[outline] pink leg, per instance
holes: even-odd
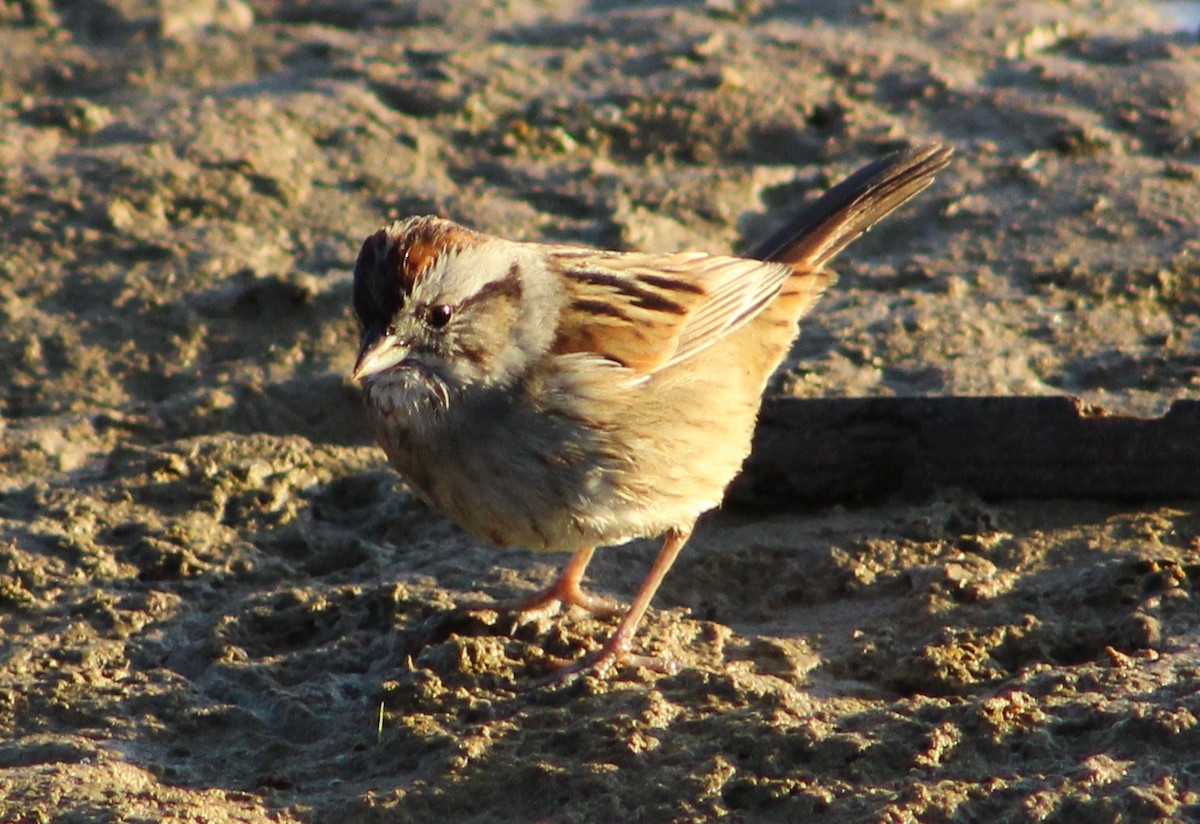
[[[686,531],[673,529],[667,533],[663,546],[637,593],[632,604],[613,633],[597,653],[588,656],[558,671],[542,683],[569,681],[588,674],[601,678],[607,678],[617,666],[623,663],[631,663],[668,673],[676,672],[678,666],[672,661],[630,654],[629,649],[637,629],[653,597],[690,535],[690,529]]]
[[[577,606],[590,613],[603,617],[615,617],[622,613],[621,606],[616,602],[584,591],[581,586],[584,573],[594,554],[594,548],[587,548],[579,551],[572,557],[550,586],[527,597],[510,602],[473,602],[465,606],[469,609],[489,609],[511,614],[523,622],[558,613],[572,606]]]
[[[579,551],[573,556],[550,586],[519,602],[512,610],[525,615],[536,615],[547,610],[557,611],[572,606],[577,606],[590,613],[605,617],[620,614],[621,608],[616,602],[584,591],[581,586],[584,573],[594,554],[595,548],[588,548]]]

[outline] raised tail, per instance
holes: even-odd
[[[948,165],[954,149],[938,144],[900,151],[867,165],[836,185],[753,250],[747,257],[789,263],[798,269],[815,270],[824,265],[878,221],[928,186],[936,173]]]

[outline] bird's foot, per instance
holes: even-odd
[[[670,658],[637,654],[629,651],[632,637],[628,637],[618,629],[598,651],[586,655],[555,670],[551,674],[532,683],[531,688],[569,685],[589,676],[602,680],[608,679],[621,667],[631,667],[642,668],[665,675],[673,675],[679,672],[679,664]]]
[[[565,580],[561,577],[551,585],[527,597],[505,601],[474,601],[463,604],[462,608],[469,611],[488,610],[497,612],[511,619],[516,626],[562,613],[574,606],[600,618],[617,618],[624,614],[625,608],[617,601],[587,592],[580,587],[578,581]]]

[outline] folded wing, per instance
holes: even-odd
[[[554,348],[555,353],[593,353],[617,362],[642,376],[683,361],[736,330],[760,313],[777,295],[794,270],[791,265],[700,253],[664,255],[640,253],[599,253],[565,248],[559,252],[568,294]]]

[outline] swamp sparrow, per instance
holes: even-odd
[[[747,259],[696,252],[668,254],[602,251],[572,246],[507,241],[431,215],[396,222],[367,237],[356,261],[353,300],[361,331],[361,347],[353,375],[363,386],[373,432],[392,463],[420,497],[472,534],[498,545],[575,553],[552,586],[516,607],[525,613],[574,605],[595,611],[614,611],[606,601],[582,591],[580,581],[595,548],[665,534],[664,545],[618,627],[602,648],[561,673],[607,675],[619,662],[646,661],[628,652],[636,627],[700,515],[718,505],[747,454],[765,385],[798,334],[797,322],[834,278],[822,266],[871,226],[930,184],[953,150],[935,145],[896,153],[862,168],[800,213]]]

